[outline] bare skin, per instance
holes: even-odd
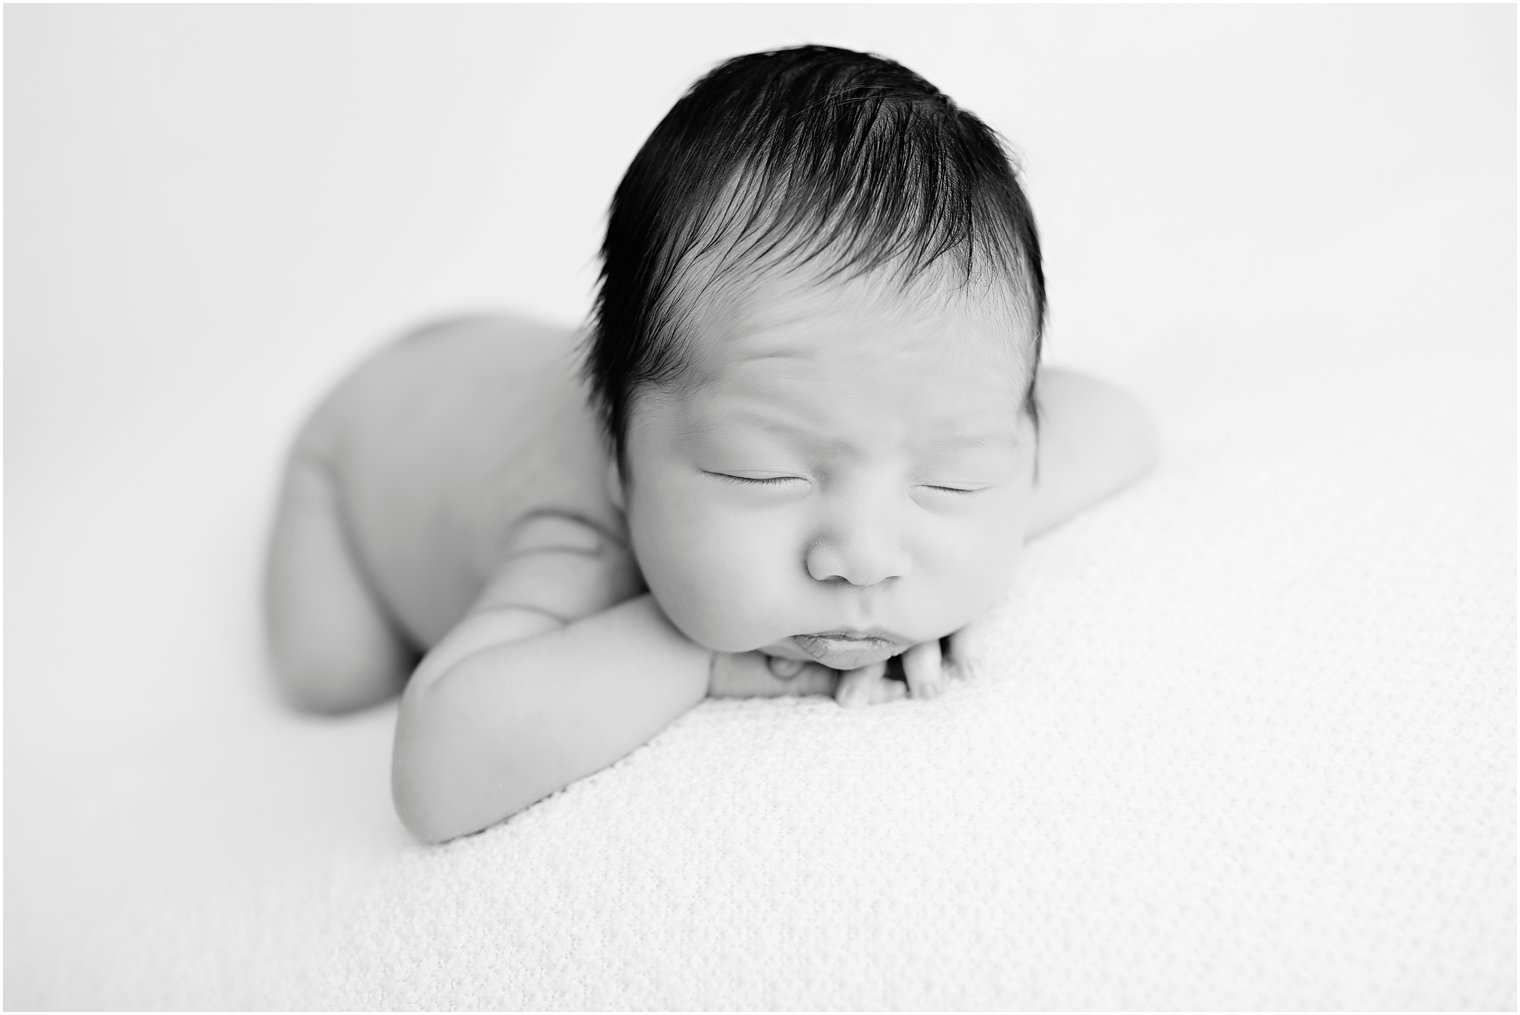
[[[916,646],[902,657],[910,682],[882,681],[882,663],[841,675],[804,658],[770,659],[756,652],[728,655],[693,645],[660,616],[629,545],[629,530],[605,450],[575,371],[576,334],[514,317],[481,317],[445,321],[388,345],[361,363],[317,408],[294,443],[271,540],[264,598],[273,666],[286,696],[302,709],[340,713],[406,694],[397,741],[397,799],[403,818],[421,838],[437,840],[481,828],[630,751],[707,694],[830,693],[860,701],[931,695],[940,685],[939,644]],[[1148,418],[1128,397],[1086,377],[1048,369],[1041,374],[1040,473],[1026,529],[1033,536],[1143,475],[1155,462],[1155,437]],[[567,693],[578,700],[605,700],[618,725],[597,735],[599,753],[560,759],[555,744],[585,736],[586,713],[565,718],[573,734],[537,741],[485,723],[479,750],[437,746],[465,742],[460,724],[560,707],[536,697],[571,680],[600,681],[609,644],[626,664],[622,680]],[[520,787],[447,799],[453,787],[475,777],[491,783],[498,768],[532,770]],[[514,684],[502,672],[539,674],[546,667],[565,672]],[[514,741],[517,755],[500,755],[497,741]]]
[[[572,354],[576,337],[566,330],[518,320],[479,318],[447,322],[409,335],[378,350],[337,386],[317,411],[306,437],[335,482],[358,561],[405,638],[419,649],[433,646],[459,621],[496,569],[515,524],[532,511],[557,510],[581,516],[615,533],[622,533],[621,514],[611,503],[604,487],[606,464],[593,421],[573,373]]]

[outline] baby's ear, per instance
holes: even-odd
[[[616,460],[609,461],[605,479],[607,492],[612,503],[619,511],[626,511],[626,507],[621,478],[621,473]]]

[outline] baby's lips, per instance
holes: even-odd
[[[903,651],[903,646],[881,638],[847,639],[816,635],[800,635],[793,638],[793,642],[815,661],[832,668],[846,671],[883,662]]]

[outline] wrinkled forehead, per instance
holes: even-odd
[[[824,363],[854,365],[864,374],[894,364],[910,370],[934,363],[969,363],[996,376],[1015,398],[1023,394],[1034,368],[1036,327],[1013,286],[990,281],[951,279],[933,269],[906,283],[883,270],[848,279],[801,267],[791,270],[738,273],[690,294],[692,301],[682,320],[688,384],[696,385],[715,380],[739,364],[757,357],[798,356]]]

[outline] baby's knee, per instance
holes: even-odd
[[[270,644],[271,665],[280,694],[289,705],[303,712],[332,715],[355,711],[386,701],[400,693],[415,661],[401,652],[386,646],[343,644],[338,640],[314,640],[302,643],[297,640],[272,638]]]
[[[268,658],[283,698],[301,710],[326,713],[344,712],[374,704],[398,693],[415,662],[410,646],[394,630],[366,580],[352,560],[332,478],[317,451],[297,445],[286,474],[271,535],[263,587],[264,632]]]

